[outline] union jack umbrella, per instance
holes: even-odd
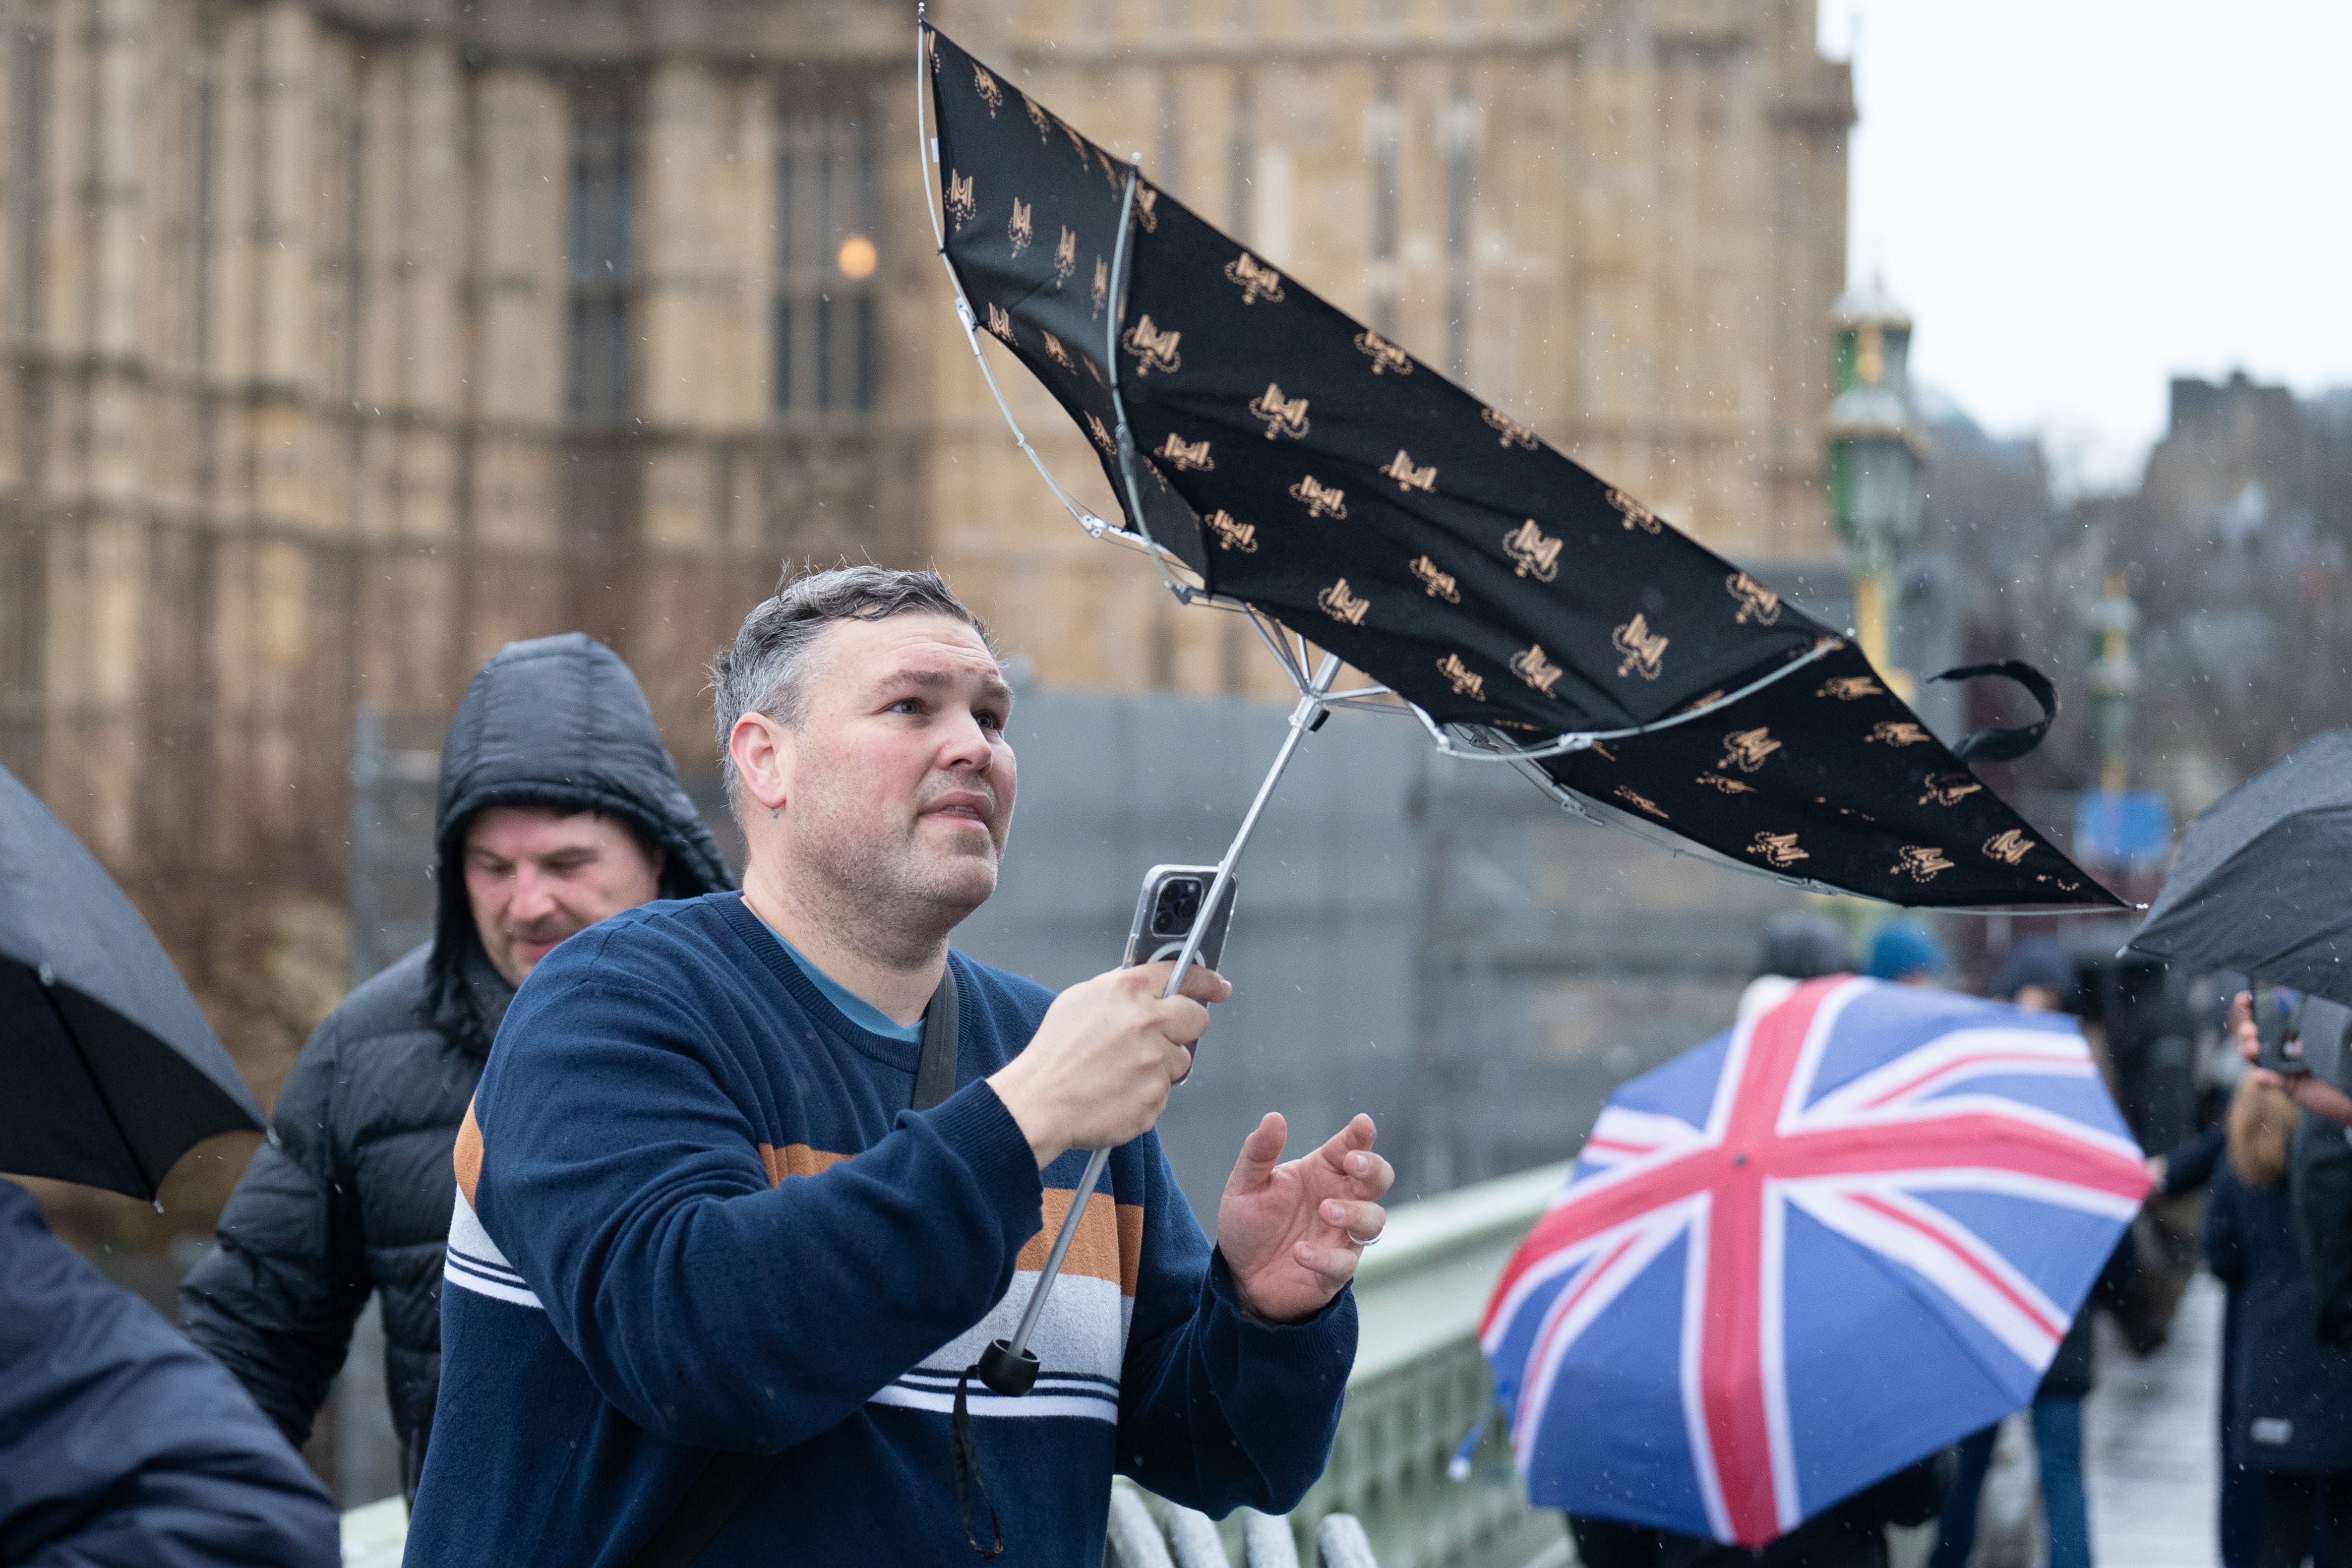
[[[2149,1184],[2141,1160],[2072,1019],[1974,999],[1844,976],[1808,982],[1729,1031],[1621,1088],[1597,1122],[1565,1187],[1500,1277],[1481,1331],[1533,1501],[1752,1547],[2027,1402]]]

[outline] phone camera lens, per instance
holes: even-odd
[[[1197,878],[1177,878],[1164,884],[1156,901],[1152,921],[1154,936],[1181,938],[1189,932],[1200,910],[1204,889]]]

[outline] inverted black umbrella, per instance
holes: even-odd
[[[1598,805],[1804,884],[1919,907],[2115,907],[2117,903],[1982,784],[1837,633],[1211,226],[936,31],[926,33],[942,247],[970,331],[992,333],[1032,371],[1091,438],[1126,515],[1113,525],[1060,497],[1090,530],[1146,545],[1186,601],[1223,605],[1286,627],[1382,683],[1339,695],[1346,706],[1393,692],[1448,753],[1521,763],[1580,811]],[[1309,661],[1268,637],[1304,689]]]
[[[0,768],[0,1048],[5,1051],[6,1094],[0,1096],[0,1170],[84,1184],[152,1200],[170,1167],[196,1142],[222,1131],[261,1130],[264,1115],[147,924],[98,861],[28,788]]]
[[[2352,1005],[2352,891],[2347,891],[2347,871],[2352,871],[2352,730],[2335,730],[2312,738],[2217,801],[2190,823],[2166,885],[2126,950],[2167,962],[2239,971]]]
[[[993,389],[981,331],[1010,349],[1089,436],[1124,514],[1113,524],[1073,502],[1013,425],[1016,438],[1059,500],[1091,533],[1143,548],[1180,599],[1246,615],[1301,691],[1291,731],[1203,900],[1212,910],[1276,780],[1304,734],[1338,708],[1412,715],[1448,755],[1514,765],[1579,815],[1657,829],[1796,885],[1927,907],[2114,907],[2118,901],[2042,840],[1918,721],[1850,642],[1603,481],[1226,237],[928,26],[920,44],[940,241],[968,338]],[[1018,1354],[1076,1225],[1066,1223],[1010,1351]],[[982,1367],[995,1387],[1018,1379],[1003,1355]],[[1379,684],[1339,689],[1343,663]]]

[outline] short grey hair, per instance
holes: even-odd
[[[733,640],[710,667],[719,749],[726,796],[732,808],[740,780],[729,741],[735,725],[746,713],[760,712],[789,727],[798,724],[805,712],[807,693],[803,679],[807,652],[829,623],[846,620],[877,621],[906,613],[941,614],[970,626],[994,652],[985,624],[955,595],[937,571],[898,570],[867,563],[796,574],[788,563],[772,595],[748,614]]]

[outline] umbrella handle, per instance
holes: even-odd
[[[1218,867],[1163,992],[1163,998],[1178,994],[1241,857],[1276,785],[1306,736],[1320,725],[1328,710],[1326,702],[1342,663],[1338,654],[1327,652],[1288,720],[1288,731]],[[1039,1373],[1039,1362],[1027,1344],[1109,1157],[1109,1148],[1094,1150],[1030,1299],[1011,1339],[992,1341],[976,1363],[982,1380],[992,1392],[1012,1396],[1028,1393]]]

